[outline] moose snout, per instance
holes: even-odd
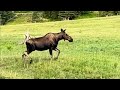
[[[73,42],[73,41],[72,37],[69,41],[69,42]]]

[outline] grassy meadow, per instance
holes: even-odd
[[[0,58],[0,78],[3,79],[105,79],[109,79],[109,78],[113,79],[120,78],[120,16],[112,16],[108,17],[103,17],[91,18],[74,20],[66,21],[46,22],[42,23],[34,23],[24,24],[8,25],[0,26],[0,49],[1,53]],[[21,56],[26,49],[25,45],[18,44],[24,40],[24,35],[27,31],[28,32],[33,36],[38,37],[38,36],[42,36],[49,32],[60,32],[60,28],[66,29],[66,33],[73,37],[74,41],[73,42],[63,41],[63,40],[59,42],[58,47],[59,48],[61,52],[58,60],[50,60],[50,58],[49,51],[35,51],[30,54],[31,59],[32,58],[33,62],[32,64],[28,64],[28,67],[24,67],[22,58]],[[53,52],[55,58],[57,52]]]

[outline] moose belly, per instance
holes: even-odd
[[[50,46],[46,45],[36,45],[35,48],[36,50],[41,51],[46,50],[50,48]]]

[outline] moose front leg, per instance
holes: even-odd
[[[60,50],[56,48],[55,47],[55,51],[59,52],[58,53],[56,58],[54,59],[58,59],[59,53],[60,55]]]
[[[51,56],[51,60],[53,58],[52,49],[49,49],[49,52]]]

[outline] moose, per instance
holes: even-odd
[[[65,40],[63,41],[68,40],[69,42],[73,42],[73,38],[70,36],[65,32],[67,30],[65,29],[66,30],[61,29],[61,32],[57,33],[48,33],[42,37],[31,38],[27,40],[26,40],[25,44],[26,44],[27,51],[24,52],[22,56],[23,60],[25,57],[29,57],[29,55],[31,52],[36,50],[39,51],[49,50],[49,53],[51,57],[52,60],[53,56],[52,50],[53,52],[53,50],[58,52],[57,55],[58,56],[54,59],[58,59],[58,57],[60,53],[60,51],[57,47],[58,43],[60,40]]]

